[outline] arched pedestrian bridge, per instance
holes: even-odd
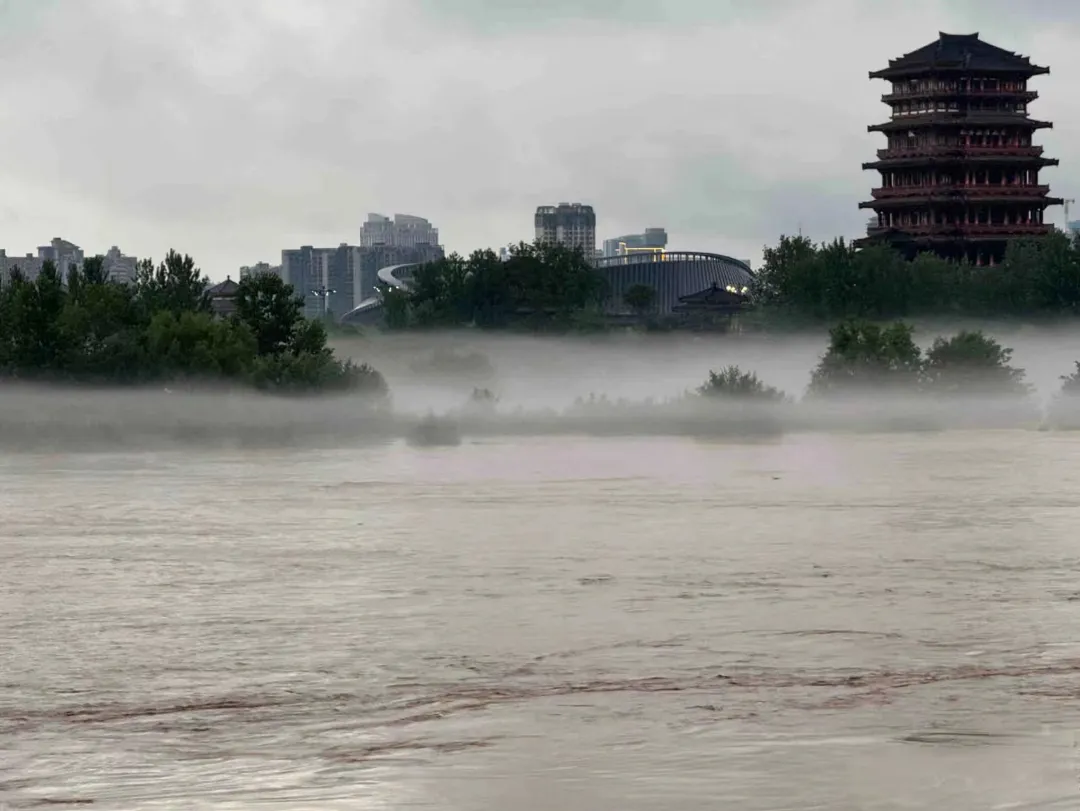
[[[364,300],[352,310],[341,316],[340,322],[344,324],[358,324],[373,323],[380,319],[383,302],[382,295],[378,293],[376,295]],[[412,273],[422,263],[410,263],[390,266],[381,269],[376,273],[379,284],[385,288],[407,291],[409,287],[409,280]]]

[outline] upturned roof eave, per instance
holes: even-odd
[[[1013,65],[1003,64],[991,67],[983,66],[966,66],[961,62],[950,62],[946,63],[920,63],[909,65],[891,65],[886,68],[868,72],[869,79],[890,79],[917,76],[923,74],[940,72],[985,73],[989,74],[998,73],[1022,74],[1027,76],[1046,75],[1050,74],[1050,68],[1032,64],[1017,64]]]

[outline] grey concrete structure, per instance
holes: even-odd
[[[724,255],[696,252],[667,252],[663,253],[633,253],[625,256],[607,257],[596,260],[595,267],[607,282],[608,293],[604,309],[609,315],[627,315],[634,311],[623,299],[627,290],[636,285],[646,285],[657,291],[654,312],[658,315],[672,315],[682,298],[715,287],[745,296],[749,295],[754,279],[754,273],[746,263]]]

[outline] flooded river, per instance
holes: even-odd
[[[744,445],[669,439],[506,439],[431,450],[398,443],[347,451],[314,449],[4,456],[0,464],[0,807],[11,809],[439,809],[443,811],[696,811],[700,809],[1075,809],[1080,802],[1080,436],[1016,431],[846,436],[803,435]]]

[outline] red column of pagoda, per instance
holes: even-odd
[[[950,259],[965,259],[981,264],[1000,261],[1010,239],[1046,235],[1054,228],[1043,220],[1046,207],[1062,204],[1038,178],[1040,168],[1058,165],[1057,159],[1043,158],[1043,148],[1032,143],[1035,131],[1053,125],[1030,118],[1027,107],[1039,94],[1028,89],[1029,78],[1050,72],[1022,57],[980,40],[978,35],[939,34],[939,40],[890,62],[888,68],[870,73],[870,77],[890,80],[893,89],[881,99],[892,108],[891,120],[867,129],[887,135],[887,148],[878,151],[877,161],[863,164],[863,169],[881,172],[881,187],[872,190],[872,200],[859,205],[879,215],[860,245],[885,240],[909,256],[928,250]]]

